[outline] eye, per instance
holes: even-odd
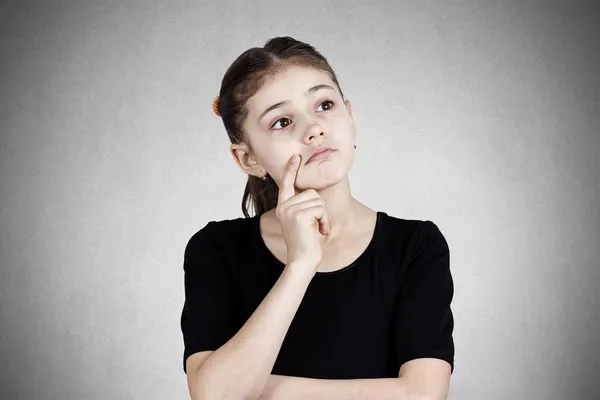
[[[329,106],[324,110],[326,111],[332,108],[333,108],[334,104],[334,102],[329,100],[325,100],[325,101],[321,103],[321,105],[326,104],[330,104],[330,106]]]
[[[281,121],[289,121],[288,123],[284,124],[282,124],[280,128],[276,128],[275,130],[280,130],[285,128],[291,124],[291,119],[287,118],[286,116],[275,121],[275,123],[271,125],[271,129],[275,128],[276,125]],[[327,111],[334,107],[335,102],[328,100],[326,100],[322,102],[321,101],[320,106],[321,106],[325,104],[330,104],[322,111]]]
[[[277,120],[271,127],[272,128],[273,128],[281,121],[286,121],[284,120],[290,121],[290,123],[285,124],[280,128],[275,130],[277,130],[282,129],[286,127],[291,123],[291,120],[289,118],[285,117]]]

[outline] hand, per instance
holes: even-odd
[[[320,235],[326,235],[330,233],[329,219],[325,202],[314,189],[308,189],[295,195],[295,182],[300,163],[300,155],[295,155],[288,163],[279,187],[278,202],[276,209],[276,215],[280,223],[287,250],[287,265],[293,263],[300,263],[312,266],[315,273],[322,260],[322,251],[319,240]]]

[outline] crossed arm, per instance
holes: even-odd
[[[339,380],[317,379],[277,375],[270,375],[266,385],[258,400],[265,400],[277,399],[284,400],[318,399],[337,400],[369,399],[378,400],[446,400],[449,391],[451,367],[446,361],[432,358],[422,358],[405,362],[400,369],[398,378],[364,379]]]

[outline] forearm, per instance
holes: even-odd
[[[371,399],[376,400],[404,400],[413,399],[415,394],[410,388],[407,381],[403,378],[358,379],[338,380],[304,378],[300,377],[276,375],[270,375],[267,384],[258,400],[301,400],[311,399],[318,400],[322,399],[335,400]]]
[[[257,399],[267,382],[286,334],[299,306],[312,277],[310,270],[302,265],[295,265],[290,268],[286,267],[276,283],[244,325],[230,340],[209,356],[197,372],[197,388],[204,393],[199,393],[199,398],[240,399]]]

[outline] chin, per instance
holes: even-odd
[[[319,161],[312,165],[307,165],[312,167],[302,172],[305,172],[297,177],[296,185],[299,189],[303,190],[311,188],[318,190],[333,186],[347,179],[347,176],[352,163],[348,164],[335,159],[329,159],[327,160]]]

